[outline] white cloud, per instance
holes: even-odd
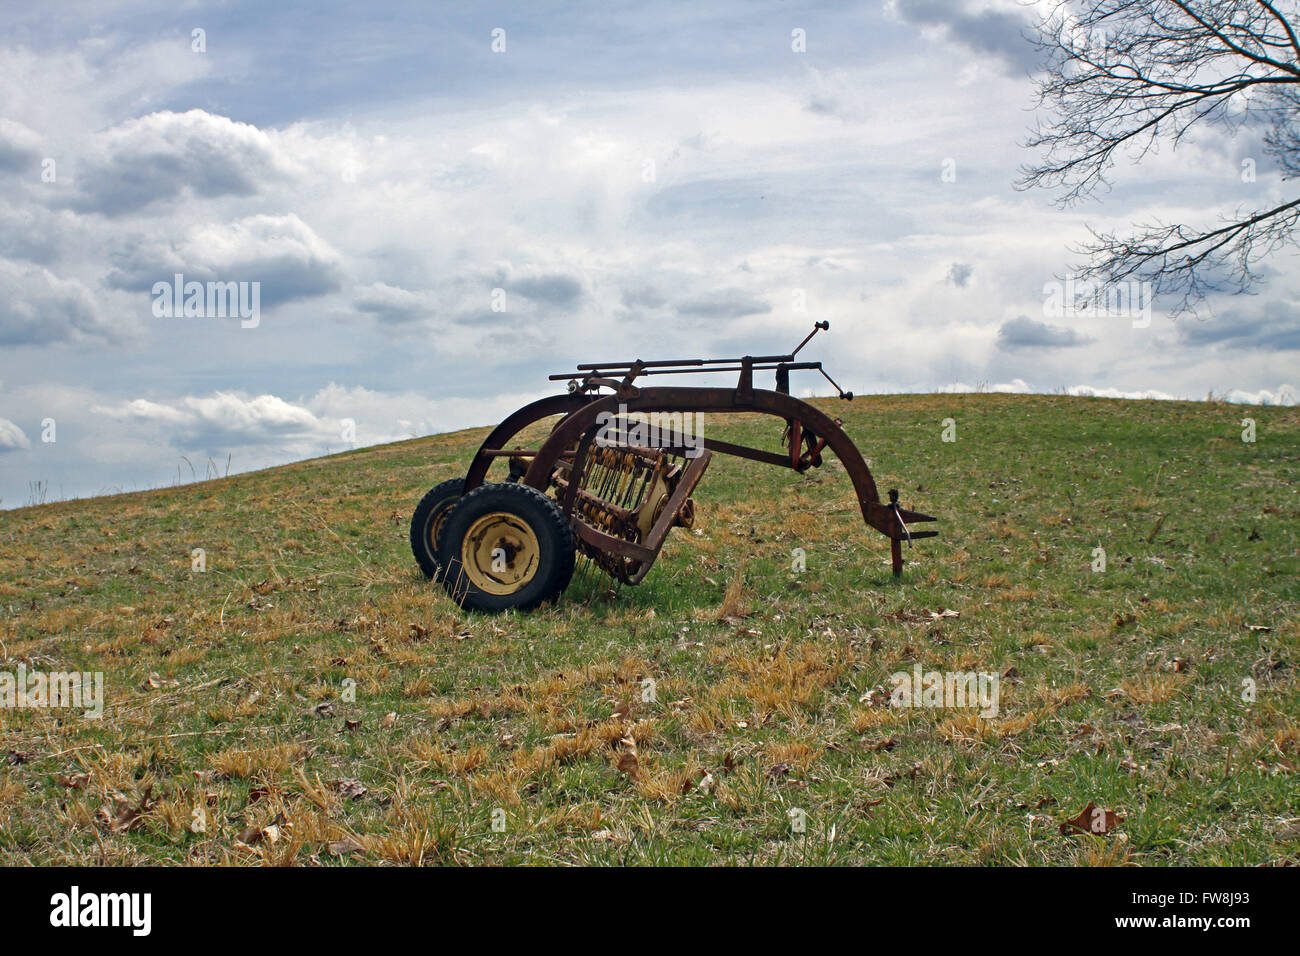
[[[174,274],[181,273],[187,281],[256,281],[261,283],[261,304],[270,306],[298,298],[316,296],[339,289],[342,278],[342,259],[337,250],[294,214],[283,215],[253,215],[233,222],[200,224],[190,227],[179,241],[161,240],[142,240],[122,256],[118,266],[107,278],[109,284],[122,289],[149,289],[157,281],[171,281]]]
[[[84,142],[89,132],[117,124],[125,113],[135,117],[152,111],[174,89],[211,73],[213,59],[191,53],[188,42],[177,36],[144,39],[134,30],[118,33],[102,30],[95,35],[70,43],[46,43],[37,48],[12,42],[0,43],[0,114],[41,133],[55,147]],[[83,16],[80,21],[91,30],[93,21]],[[233,66],[238,54],[226,63]]]
[[[485,424],[552,390],[502,394],[489,401],[466,399],[435,400],[412,392],[381,392],[331,383],[308,399],[289,400],[273,394],[252,395],[234,391],[221,391],[205,395],[189,395],[165,401],[143,399],[115,402],[99,399],[90,406],[91,414],[123,426],[97,454],[112,460],[114,441],[129,449],[139,440],[170,448],[178,454],[192,451],[215,456],[236,452],[243,462],[270,452],[282,456],[287,448],[300,458],[357,445],[379,444]]]
[[[1232,403],[1259,405],[1279,405],[1290,406],[1300,403],[1300,392],[1294,385],[1282,384],[1275,390],[1263,390],[1253,391],[1237,389],[1229,389],[1224,395],[1223,400]]]
[[[30,447],[30,442],[23,430],[15,423],[6,418],[0,417],[0,453],[21,449],[26,449]]]
[[[36,132],[21,124],[0,115],[0,173],[20,171],[34,164],[40,156],[41,137]]]
[[[172,211],[165,205],[189,197],[208,199],[226,196],[250,196],[278,180],[289,177],[295,167],[274,145],[270,137],[254,126],[195,109],[180,114],[165,110],[129,120],[94,137],[77,176],[77,195],[68,202],[77,210],[115,217],[146,210],[165,215]]]
[[[1112,387],[1103,387],[1084,385],[1076,385],[1053,391],[1048,394],[1061,393],[1072,396],[1117,399],[1177,401],[1199,400],[1205,396],[1176,395],[1156,389],[1124,390]],[[1213,393],[1216,399],[1235,404],[1262,405],[1295,405],[1299,394],[1294,386],[1284,384],[1273,390],[1246,391],[1238,389],[1229,389],[1221,394]],[[968,394],[972,393],[1043,394],[1045,390],[1033,388],[1021,378],[1011,382],[988,385],[974,385],[958,382],[948,384],[936,389],[940,393]]]
[[[114,342],[123,339],[126,328],[112,322],[90,291],[77,280],[60,278],[43,267],[16,263],[0,259],[0,345],[46,345],[76,341]]]

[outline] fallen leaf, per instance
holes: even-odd
[[[368,788],[355,779],[345,778],[337,781],[336,786],[337,791],[346,799],[355,800],[362,798],[368,793]]]
[[[382,729],[390,729],[395,726],[397,719],[397,714],[394,712],[389,712],[381,720],[380,725]]]
[[[641,778],[639,763],[639,758],[635,741],[630,735],[621,739],[624,750],[618,762],[617,769],[628,773],[632,780],[636,781]]]
[[[143,822],[145,816],[159,801],[151,798],[152,784],[144,788],[140,802],[134,806],[121,794],[114,794],[114,804],[111,810],[106,803],[96,814],[97,820],[107,825],[112,832],[130,832],[138,829]]]
[[[1073,833],[1090,833],[1103,836],[1112,832],[1124,818],[1115,812],[1096,807],[1095,802],[1089,801],[1086,807],[1074,818],[1060,823],[1060,832],[1065,835],[1069,835]]]
[[[89,773],[79,773],[70,776],[59,774],[56,778],[58,785],[65,788],[77,790],[84,790],[89,780]]]
[[[311,715],[319,719],[333,715],[333,704],[328,700],[314,706],[311,711]]]

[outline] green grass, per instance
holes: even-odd
[[[899,487],[904,505],[939,516],[941,536],[911,548],[902,582],[890,578],[887,540],[862,525],[846,475],[836,461],[804,476],[718,456],[697,493],[697,531],[676,530],[646,582],[608,598],[597,585],[574,586],[561,604],[529,615],[465,616],[419,576],[405,541],[410,510],[427,487],[462,472],[484,431],[463,431],[185,487],[0,512],[0,669],[103,671],[107,701],[101,722],[67,710],[0,710],[0,863],[376,863],[1255,864],[1300,861],[1300,702],[1295,669],[1300,657],[1300,409],[1037,396],[881,396],[819,404],[843,418],[883,489]],[[1005,673],[996,718],[967,709],[896,709],[880,703],[891,674],[917,663],[927,670]],[[776,447],[779,421],[712,416],[709,435]],[[1108,836],[1059,832],[1091,801],[1124,817]],[[1256,444],[1241,441],[1243,416],[1259,423]],[[941,442],[942,419],[956,420],[957,442]],[[807,571],[791,571],[793,548],[806,549]],[[207,572],[191,571],[193,548],[205,549]],[[806,814],[806,832],[792,832],[790,810]],[[1096,546],[1106,549],[1106,571],[1091,570]]]

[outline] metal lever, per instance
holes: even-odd
[[[852,401],[853,397],[852,391],[846,392],[841,389],[838,385],[824,369],[819,364],[818,369],[827,380],[837,391],[838,397],[844,400]]]
[[[889,489],[889,496],[890,504],[894,512],[896,518],[906,536],[909,546],[912,544],[912,537],[910,531],[903,519],[899,509],[897,489]]]
[[[816,334],[818,330],[829,330],[829,321],[822,321],[820,322],[815,322],[813,329],[795,349],[790,353],[792,359]]]

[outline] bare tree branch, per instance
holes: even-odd
[[[1265,127],[1264,150],[1287,179],[1300,174],[1300,11],[1295,0],[1063,0],[1052,8],[1030,38],[1045,59],[1038,97],[1051,118],[1037,126],[1025,145],[1041,152],[1040,161],[1022,168],[1019,188],[1043,187],[1059,191],[1057,203],[1069,207],[1110,186],[1109,175],[1119,157],[1139,161],[1162,143],[1177,146],[1194,128],[1211,127],[1231,136],[1244,126]],[[1249,292],[1259,278],[1254,267],[1267,255],[1295,243],[1300,206],[1300,199],[1260,211],[1240,210],[1212,229],[1155,223],[1139,226],[1132,237],[1098,232],[1081,250],[1089,259],[1083,275],[1102,282],[1150,281],[1156,294],[1175,297],[1175,311],[1190,311],[1212,291]]]

